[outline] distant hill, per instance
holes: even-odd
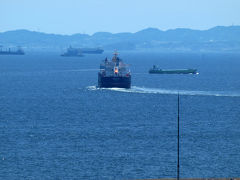
[[[65,35],[49,34],[25,30],[17,30],[0,33],[0,44],[7,47],[12,46],[22,46],[26,50],[43,50],[50,49],[61,50],[66,48],[71,45],[73,47],[101,47],[106,50],[114,50],[112,49],[124,50],[153,49],[161,51],[240,51],[240,26],[218,26],[207,30],[194,30],[181,28],[164,31],[162,31],[156,28],[148,28],[135,33],[118,33],[114,34],[106,32],[98,32],[92,35],[82,34]]]

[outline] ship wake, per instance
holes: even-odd
[[[180,95],[199,96],[212,96],[229,97],[240,97],[240,93],[236,92],[222,91],[200,91],[182,90],[174,90],[155,88],[149,88],[133,86],[129,89],[121,88],[99,88],[95,86],[88,86],[87,89],[93,91],[99,90],[108,91],[114,91],[128,93],[134,93],[153,94],[163,94],[172,95],[176,95],[179,93]]]

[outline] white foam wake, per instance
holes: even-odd
[[[206,91],[200,91],[182,90],[173,90],[154,88],[149,88],[133,86],[129,89],[121,88],[99,88],[95,86],[88,86],[87,89],[92,91],[97,90],[115,91],[129,93],[136,93],[161,94],[168,94],[177,95],[178,93],[181,95],[186,95],[197,96],[195,95],[204,96],[217,96],[234,97],[240,97],[240,91],[239,93],[233,92],[228,92]]]

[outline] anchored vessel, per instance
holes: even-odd
[[[18,47],[18,49],[14,51],[9,48],[7,49],[9,50],[2,50],[2,46],[0,46],[0,55],[24,55],[25,54],[23,50],[22,51],[21,47]]]
[[[68,51],[64,53],[60,56],[63,56],[72,57],[70,56],[74,57],[82,57],[83,56],[82,52],[78,49],[76,48],[72,48],[71,46],[66,50]]]
[[[197,74],[197,69],[161,69],[157,68],[154,64],[153,66],[149,71],[150,74]]]
[[[62,56],[69,56],[82,57],[84,53],[85,54],[99,54],[103,53],[104,50],[103,50],[99,48],[72,48],[71,46],[66,50],[68,51],[61,55]]]
[[[123,63],[123,61],[117,56],[118,54],[119,53],[115,52],[113,57],[111,61],[110,61],[106,58],[100,65],[100,70],[98,74],[98,87],[103,88],[110,88],[114,87],[123,88],[130,88],[131,86],[131,74],[127,64]]]
[[[104,52],[104,50],[99,48],[78,48],[83,52],[81,53],[88,54],[100,54]]]

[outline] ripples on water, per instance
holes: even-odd
[[[131,53],[123,52],[119,55],[128,63],[131,64],[132,78],[132,89],[113,88],[109,89],[97,89],[97,70],[101,59],[111,54],[87,56],[80,59],[76,58],[62,58],[55,54],[43,54],[20,56],[0,56],[0,110],[0,179],[132,179],[176,177],[177,109],[177,94],[180,93],[180,128],[181,140],[180,151],[181,177],[240,177],[240,155],[240,99],[239,95],[240,79],[240,63],[238,54],[205,54],[203,59],[201,54]],[[164,68],[197,68],[200,73],[199,75],[148,75],[147,70],[154,64],[160,65]]]

